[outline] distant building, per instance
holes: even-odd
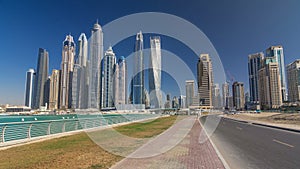
[[[103,90],[102,95],[103,93],[102,100],[102,104],[101,108],[112,108],[115,106],[114,101],[114,83],[113,85],[114,79],[114,73],[116,62],[116,57],[111,45],[105,53],[103,60]]]
[[[228,96],[226,99],[227,104],[226,109],[229,109],[230,110],[234,108],[233,97],[234,96]]]
[[[116,67],[114,77],[114,85],[115,89],[114,90],[115,97],[114,95],[115,102],[114,100],[115,105],[120,105],[127,104],[127,66],[126,61],[124,57],[125,56],[121,56],[116,65]]]
[[[67,35],[63,43],[62,52],[61,72],[61,76],[60,93],[60,109],[64,109],[65,110],[71,108],[72,102],[72,79],[74,67],[75,51],[75,44],[72,36],[71,35]]]
[[[169,98],[171,98],[170,94],[167,94],[166,97],[165,108],[171,108],[171,99]]]
[[[250,96],[250,101],[253,103],[259,103],[259,97],[258,84],[259,76],[258,78],[259,70],[261,67],[261,63],[264,57],[264,55],[261,51],[260,53],[250,54],[248,57],[248,68],[249,78]]]
[[[26,73],[26,78],[25,95],[25,106],[29,107],[33,107],[33,101],[34,89],[35,75],[35,71],[33,69],[29,69]]]
[[[219,109],[222,108],[222,99],[221,97],[219,84],[214,84],[212,87],[212,104],[215,109]]]
[[[53,69],[55,70],[52,70],[52,73],[50,77],[50,83],[49,100],[49,109],[52,110],[57,110],[59,107],[59,95],[60,89],[59,91],[60,81],[60,72],[61,71]]]
[[[210,58],[208,54],[201,54],[198,61],[197,68],[197,75],[198,89],[198,93],[200,101],[200,105],[203,106],[207,106],[212,107],[212,90],[213,80],[212,67],[212,63]]]
[[[284,56],[283,47],[280,45],[276,46],[272,46],[267,49],[266,50],[266,57],[273,57],[276,61],[278,63],[279,75],[280,80],[279,80],[281,88],[281,91],[282,101],[287,101],[288,95],[287,97],[286,83],[285,64],[284,60]]]
[[[150,107],[153,108],[161,108],[162,106],[161,84],[161,60],[161,44],[160,37],[158,36],[154,37],[150,37],[150,48],[151,46],[150,55],[150,59],[149,78],[149,87],[150,103]]]
[[[222,84],[222,99],[223,107],[227,108],[228,106],[227,97],[229,97],[229,83],[228,82],[224,82],[226,83]]]
[[[288,65],[287,66],[287,73],[288,87],[288,91],[289,101],[292,102],[299,102],[300,100],[300,61],[299,59],[293,62]]]
[[[36,75],[34,88],[33,107],[34,109],[38,109],[40,106],[44,106],[46,102],[45,93],[45,88],[48,78],[49,57],[48,53],[45,49],[39,48],[38,57],[37,70]]]
[[[243,110],[245,106],[244,89],[244,84],[241,82],[234,82],[232,86],[233,100],[233,105],[236,110]]]
[[[274,57],[268,57],[264,58],[261,65],[261,69],[259,71],[259,95],[260,107],[263,109],[274,109],[279,108],[282,104],[282,91],[281,89],[279,65],[276,58]]]
[[[186,106],[187,108],[193,104],[193,99],[195,96],[194,92],[195,88],[195,81],[193,80],[187,80],[186,83]]]
[[[172,102],[172,108],[178,109],[179,107],[178,98],[175,96],[174,95]]]
[[[179,107],[180,108],[186,108],[186,103],[185,105],[186,101],[186,96],[180,95],[178,99]]]

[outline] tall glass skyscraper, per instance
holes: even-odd
[[[162,106],[161,86],[161,44],[160,37],[158,36],[154,37],[151,37],[150,40],[150,44],[151,50],[150,59],[149,78],[149,89],[150,97],[150,107],[153,108],[161,108]]]
[[[212,106],[212,90],[213,80],[212,67],[212,63],[210,58],[208,54],[201,54],[198,61],[197,68],[197,75],[198,89],[198,93],[200,102],[200,106]]]
[[[77,49],[78,47],[78,52],[74,67],[74,70],[72,84],[72,107],[76,109],[86,109],[88,105],[88,77],[87,64],[88,44],[87,39],[84,33],[82,33],[79,38],[78,40],[78,44]]]
[[[258,78],[259,70],[261,67],[261,63],[264,57],[264,55],[261,51],[260,53],[250,54],[248,57],[248,68],[249,78],[250,96],[250,101],[253,103],[258,103],[259,101],[259,88],[258,84],[259,76]]]
[[[127,67],[125,59],[123,56],[121,56],[117,63],[115,71],[114,82],[115,90],[114,88],[115,96],[115,106],[118,105],[122,105],[127,104]]]
[[[283,47],[279,45],[280,46],[272,46],[267,49],[266,50],[266,57],[275,57],[277,64],[278,62],[279,69],[280,81],[281,85],[281,89],[282,101],[286,101],[288,100],[288,96],[286,88],[286,82],[285,65],[284,58]]]
[[[37,109],[41,107],[39,106],[44,106],[45,104],[46,99],[44,95],[45,94],[44,91],[48,77],[49,58],[48,53],[45,49],[39,48],[38,57],[37,67],[36,78],[34,88],[33,108]]]
[[[63,43],[62,52],[61,72],[61,76],[60,95],[60,109],[66,109],[71,108],[72,102],[72,78],[74,67],[75,48],[75,44],[72,36],[71,35],[67,35]]]
[[[102,104],[101,108],[113,108],[114,106],[114,92],[113,87],[114,87],[113,83],[114,79],[114,73],[116,61],[115,53],[113,51],[111,45],[105,53],[103,60],[103,89]]]
[[[144,67],[143,48],[143,35],[141,31],[136,35],[135,49],[134,64],[134,69],[133,74],[134,76],[131,83],[131,92],[130,99],[133,105],[134,104],[145,104],[146,97],[144,83]]]
[[[33,107],[33,97],[34,87],[35,77],[35,73],[34,69],[29,69],[26,73],[26,77],[25,94],[25,106],[29,107]]]
[[[102,90],[100,90],[101,84],[101,80],[100,82],[101,76],[101,62],[103,58],[103,34],[101,26],[100,25],[99,26],[98,21],[94,24],[93,30],[92,28],[91,36],[89,40],[89,59],[88,63],[89,79],[89,83],[88,104],[88,108],[93,109],[99,109],[100,107],[100,98]]]

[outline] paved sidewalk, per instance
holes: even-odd
[[[131,168],[140,169],[223,169],[225,168],[212,145],[206,135],[202,130],[202,128],[198,121],[195,117],[190,117],[186,119],[188,120],[183,120],[178,123],[177,127],[185,128],[183,125],[189,123],[189,125],[193,124],[190,131],[186,134],[180,142],[176,143],[176,146],[165,152],[161,154],[155,156],[142,158],[126,158],[121,161],[111,168],[116,169],[133,169]],[[166,135],[162,134],[157,138],[162,150],[164,147],[161,140],[164,140],[164,144],[170,144],[172,141],[172,137],[176,137],[176,134],[180,133],[181,129],[174,126],[174,130],[170,129],[166,131]],[[137,154],[144,154],[140,152],[146,152],[151,151],[151,145],[153,145],[152,150],[157,148],[155,145],[156,141],[152,142],[133,153],[132,157],[137,157]],[[206,138],[204,142],[202,143],[199,142],[200,133],[202,133],[201,136]],[[169,140],[160,139],[159,137],[169,137]]]

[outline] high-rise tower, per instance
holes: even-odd
[[[189,106],[192,106],[194,97],[195,97],[195,90],[194,92],[195,88],[195,81],[193,80],[188,80],[184,83],[186,83],[186,107],[189,108]]]
[[[227,99],[229,96],[229,83],[228,82],[224,82],[226,83],[222,84],[222,97],[223,107],[228,108],[228,101],[227,103],[228,99]]]
[[[212,88],[213,82],[212,69],[212,65],[211,60],[208,54],[201,54],[198,61],[197,67],[197,71],[198,89],[198,93],[200,101],[200,105],[203,106],[212,106]]]
[[[110,108],[114,107],[114,89],[113,91],[114,83],[113,85],[114,79],[114,73],[116,61],[115,53],[113,51],[111,45],[105,53],[103,60],[103,89],[102,104],[101,108]]]
[[[121,56],[117,63],[115,71],[115,76],[114,78],[115,82],[114,81],[115,90],[114,88],[115,94],[115,105],[122,105],[127,104],[127,67],[125,59],[123,56]]]
[[[281,85],[280,81],[281,81],[280,77],[279,64],[276,58],[274,57],[265,57],[262,62],[261,67],[259,71],[259,81],[258,79],[259,85],[259,101],[261,108],[266,109],[270,109],[279,108],[282,104],[282,94]]]
[[[146,93],[144,85],[144,67],[143,48],[143,35],[141,31],[136,35],[135,50],[134,63],[134,67],[133,74],[134,76],[131,83],[131,90],[130,99],[133,105],[134,104],[145,104],[146,102]]]
[[[33,99],[34,87],[35,77],[35,73],[34,69],[29,69],[26,73],[26,77],[25,94],[25,106],[29,107],[33,107]]]
[[[261,63],[264,57],[264,55],[261,51],[260,53],[250,54],[248,57],[248,68],[249,78],[250,96],[250,101],[253,103],[258,103],[259,101],[258,81],[259,80],[258,73],[261,66]]]
[[[38,109],[36,108],[40,108],[40,106],[44,106],[46,101],[46,99],[44,95],[45,94],[44,91],[48,77],[48,70],[49,58],[48,53],[45,49],[39,48],[38,59],[37,67],[36,78],[34,88],[34,93],[33,104],[34,104],[33,108]]]
[[[288,65],[287,66],[287,71],[288,87],[288,91],[289,101],[291,102],[295,102],[300,101],[300,61],[299,59],[293,62]]]
[[[282,101],[287,101],[288,96],[287,94],[286,85],[287,87],[286,82],[285,65],[284,58],[283,47],[279,45],[280,46],[272,46],[267,49],[266,50],[266,57],[274,57],[277,63],[278,63],[279,73],[281,87],[281,91]]]
[[[88,63],[89,79],[89,85],[88,104],[88,108],[95,109],[99,109],[100,107],[100,97],[102,92],[101,87],[101,80],[100,82],[101,76],[101,62],[103,58],[103,34],[101,26],[100,25],[99,26],[98,21],[94,24],[91,34],[91,36],[88,43],[89,43],[89,59]]]
[[[82,33],[79,38],[78,40],[78,44],[77,49],[78,47],[78,52],[74,67],[74,70],[72,84],[72,107],[76,109],[87,109],[88,105],[88,75],[87,64],[88,46],[88,42],[86,37],[84,33]]]
[[[62,53],[61,72],[61,76],[60,95],[60,109],[66,109],[71,108],[72,100],[72,78],[74,66],[75,48],[75,44],[72,36],[71,35],[67,35],[63,43]]]
[[[50,77],[50,85],[49,89],[50,87],[49,98],[49,109],[52,110],[57,110],[59,107],[59,95],[60,89],[59,91],[60,81],[60,72],[61,71],[53,69],[55,70],[52,70],[52,73]]]
[[[156,36],[157,37],[151,37],[150,40],[151,53],[150,58],[149,78],[149,89],[150,97],[150,107],[155,108],[161,108],[162,106],[161,84],[161,44],[160,37]]]
[[[241,82],[234,82],[232,86],[232,90],[233,102],[233,106],[234,106],[236,110],[243,110],[245,106],[245,101],[244,88],[244,84]]]

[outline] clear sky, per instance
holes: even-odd
[[[181,1],[177,0],[152,0],[148,1],[128,0],[71,0],[41,0],[37,1],[29,0],[25,1],[7,0],[0,0],[0,30],[1,34],[0,49],[0,104],[24,104],[24,92],[26,71],[30,68],[36,69],[38,47],[42,47],[49,51],[50,61],[50,72],[53,68],[60,69],[62,42],[67,34],[71,33],[77,40],[81,32],[85,32],[89,38],[92,26],[98,17],[100,25],[104,25],[109,22],[122,16],[139,12],[163,12],[179,16],[191,22],[204,32],[213,44],[218,52],[223,64],[225,71],[232,75],[238,81],[243,81],[248,89],[247,55],[253,53],[263,51],[271,45],[283,45],[285,56],[285,63],[287,64],[300,57],[300,1],[296,0],[246,0],[185,0]],[[167,40],[162,39],[162,47],[175,53],[183,57],[185,47],[177,42],[165,43]],[[124,43],[114,50],[117,55],[127,55],[133,50],[132,37],[130,41]],[[195,67],[197,58],[196,56],[191,60],[195,61]],[[195,72],[197,68],[192,68]]]

